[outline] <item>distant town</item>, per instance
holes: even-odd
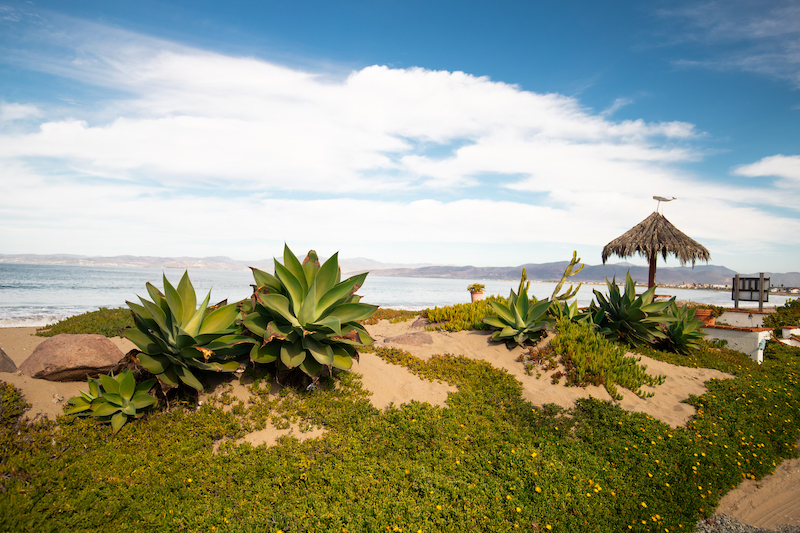
[[[677,284],[663,283],[659,283],[659,287],[684,289],[707,290],[732,291],[732,281],[720,284],[698,283],[683,283]],[[769,292],[775,294],[783,294],[787,295],[796,294],[800,294],[800,287],[789,287],[779,286],[781,287],[771,286],[769,288]]]

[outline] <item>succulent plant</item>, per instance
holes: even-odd
[[[689,353],[691,349],[695,349],[700,347],[700,341],[706,336],[702,329],[704,325],[702,321],[694,317],[695,310],[685,305],[679,307],[674,301],[670,301],[671,305],[667,309],[667,313],[675,318],[675,321],[668,324],[664,327],[665,338],[660,340],[659,345],[668,351],[676,352],[684,355]]]
[[[598,290],[594,290],[596,301],[592,301],[588,310],[589,319],[597,328],[598,333],[629,344],[634,347],[648,345],[664,338],[665,334],[659,325],[673,322],[677,319],[664,311],[670,306],[672,300],[665,302],[653,302],[656,286],[652,287],[639,296],[636,296],[635,284],[628,271],[626,275],[625,291],[620,292],[614,278],[611,282],[606,279],[608,290],[608,298]]]
[[[579,283],[577,287],[570,286],[564,293],[560,294],[559,293],[567,279],[581,272],[585,265],[581,263],[577,270],[574,267],[580,263],[581,259],[577,257],[577,252],[573,251],[573,257],[563,274],[561,279],[557,284],[552,294],[550,299],[553,303],[558,302],[564,302],[576,296],[582,284]]]
[[[510,291],[507,305],[497,301],[490,302],[495,314],[483,318],[484,323],[499,330],[491,334],[494,341],[505,341],[509,347],[519,344],[521,345],[531,340],[539,338],[546,329],[552,329],[555,323],[554,319],[546,314],[551,303],[549,300],[538,301],[532,300],[528,297],[528,290],[530,283],[527,279],[525,269],[523,269],[518,292]]]
[[[576,302],[568,303],[566,302],[575,297],[583,284],[579,283],[577,287],[570,286],[564,293],[560,294],[559,293],[567,279],[577,274],[583,269],[585,265],[580,264],[576,271],[575,266],[579,264],[581,259],[577,257],[577,252],[573,251],[573,257],[556,286],[550,298],[551,304],[549,311],[557,320],[566,317],[571,320],[580,321],[584,321],[587,319],[578,311]]]
[[[114,435],[123,427],[129,417],[138,418],[143,415],[145,409],[156,403],[156,398],[147,393],[155,383],[155,379],[149,379],[137,385],[133,373],[128,369],[115,376],[111,375],[100,375],[98,380],[88,378],[89,393],[81,391],[81,396],[71,398],[68,403],[71,407],[66,410],[65,414],[95,417],[98,421],[111,423]]]
[[[199,391],[204,387],[192,371],[234,372],[241,366],[237,359],[250,351],[253,340],[241,334],[234,323],[239,314],[237,303],[224,305],[209,312],[210,291],[198,309],[195,291],[186,271],[175,289],[164,276],[164,294],[148,282],[146,286],[152,302],[140,297],[141,305],[126,301],[133,314],[136,329],[123,330],[122,334],[134,343],[140,351],[136,356],[138,363],[145,369],[154,374],[164,388],[175,387],[183,383]]]
[[[365,281],[366,273],[354,276],[342,281],[338,261],[338,254],[334,254],[321,267],[315,251],[310,250],[302,264],[286,245],[283,264],[275,259],[275,275],[253,268],[255,284],[252,298],[241,306],[244,326],[258,343],[251,348],[251,360],[256,363],[270,363],[276,361],[285,368],[298,368],[316,380],[325,368],[330,372],[333,368],[350,369],[354,358],[358,360],[357,347],[372,344],[373,340],[358,321],[367,319],[376,311],[377,306],[360,303],[360,297],[355,294]]]

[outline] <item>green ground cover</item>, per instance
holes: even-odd
[[[627,412],[609,402],[582,400],[571,411],[552,406],[536,408],[522,398],[518,380],[486,363],[446,354],[424,361],[400,350],[375,349],[375,353],[392,363],[404,365],[422,377],[449,382],[458,388],[443,408],[415,402],[381,411],[372,407],[356,373],[339,373],[314,392],[283,390],[277,397],[268,395],[270,375],[251,374],[254,401],[246,405],[228,396],[198,407],[192,400],[178,400],[127,425],[114,438],[110,427],[79,418],[60,418],[58,430],[52,423],[27,424],[20,419],[24,401],[12,386],[0,386],[0,531],[270,531],[512,531],[691,531],[697,518],[711,515],[719,498],[745,478],[759,478],[772,472],[782,459],[795,456],[800,429],[800,350],[769,342],[762,366],[736,352],[704,346],[686,356],[648,350],[647,355],[676,364],[717,368],[736,375],[734,379],[709,381],[707,394],[687,400],[699,410],[685,428],[673,428],[647,415]],[[324,426],[326,436],[302,443],[288,436],[271,448],[232,444],[232,440],[268,423]]]
[[[98,334],[110,337],[118,336],[123,328],[133,327],[134,323],[130,309],[126,308],[101,308],[97,310],[70,317],[54,324],[50,324],[37,330],[36,336],[50,337],[61,333],[82,334]]]

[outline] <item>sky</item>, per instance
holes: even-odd
[[[363,257],[389,263],[506,266],[569,260],[575,250],[586,264],[601,264],[602,247],[656,211],[710,251],[711,263],[744,273],[799,271],[800,263],[800,3],[794,1],[614,1],[296,1],[0,1],[0,254],[222,256],[248,261],[280,256],[285,242],[300,256],[313,247],[322,256]],[[659,206],[653,195],[677,199]]]

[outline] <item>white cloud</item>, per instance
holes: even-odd
[[[343,244],[389,247],[409,262],[451,262],[443,251],[510,244],[504,264],[565,259],[561,257],[530,257],[535,244],[600,247],[646,217],[655,207],[654,194],[677,196],[667,216],[691,237],[730,245],[743,235],[764,242],[798,242],[800,231],[796,219],[783,218],[755,205],[798,210],[788,197],[760,187],[719,187],[681,169],[702,157],[694,142],[703,134],[686,122],[613,121],[610,112],[595,114],[572,97],[523,91],[519,87],[464,73],[372,66],[338,76],[307,72],[254,58],[229,57],[91,25],[90,40],[61,42],[66,51],[26,65],[109,90],[109,97],[89,106],[54,109],[9,103],[9,117],[42,118],[24,133],[0,134],[1,252],[117,254],[266,256],[258,250],[285,241],[334,250]],[[494,258],[476,250],[472,264],[498,264]]]
[[[41,116],[41,112],[36,106],[28,104],[10,103],[2,102],[0,105],[0,122],[9,122],[22,119]]]
[[[688,8],[665,11],[664,14],[685,19],[691,24],[684,39],[712,46],[736,44],[735,48],[726,46],[724,52],[718,53],[708,50],[709,58],[700,60],[679,60],[674,63],[680,66],[691,66],[723,70],[740,70],[790,80],[796,87],[800,87],[800,7],[795,0],[764,0],[757,2],[746,0],[728,0],[698,3]]]
[[[620,109],[626,106],[633,104],[635,102],[629,98],[617,98],[610,107],[602,111],[600,115],[604,117],[610,117]]]
[[[800,185],[800,155],[793,155],[787,156],[779,154],[772,156],[766,157],[754,163],[737,167],[733,170],[733,174],[750,177],[773,177],[782,178],[781,182],[785,185],[791,185],[796,186]]]
[[[532,175],[547,167],[558,167],[555,157],[588,157],[600,166],[611,160],[624,167],[626,159],[660,164],[691,159],[691,151],[650,143],[659,138],[681,140],[695,136],[693,125],[679,122],[647,123],[641,120],[614,122],[589,113],[575,99],[553,94],[543,95],[522,91],[517,87],[458,72],[441,72],[373,66],[352,73],[343,80],[333,81],[250,58],[234,58],[194,51],[134,54],[125,49],[117,59],[108,57],[108,47],[103,47],[104,61],[90,62],[93,77],[98,64],[111,65],[106,81],[116,79],[136,96],[114,103],[119,115],[111,121],[90,124],[87,119],[73,118],[43,122],[37,132],[0,137],[0,157],[47,157],[64,159],[74,166],[119,179],[135,179],[142,173],[169,185],[220,182],[240,187],[280,190],[343,192],[388,190],[422,185],[436,188],[472,185],[475,172],[513,172]],[[417,152],[413,143],[449,143],[463,139],[472,143],[449,159],[432,158]],[[541,149],[555,144],[562,147],[558,154]],[[538,152],[536,161],[524,152]]]

